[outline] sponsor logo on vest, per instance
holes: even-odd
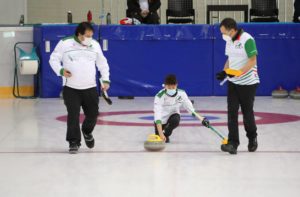
[[[243,47],[241,43],[239,41],[235,46],[236,49],[242,49]]]

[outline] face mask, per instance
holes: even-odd
[[[167,94],[170,96],[174,96],[176,94],[177,90],[175,89],[166,89]]]
[[[81,43],[86,46],[90,46],[93,38],[91,37],[84,37],[84,39]]]
[[[232,40],[233,39],[229,36],[225,34],[223,34],[222,37],[224,41],[228,42]]]

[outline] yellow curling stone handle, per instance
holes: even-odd
[[[150,142],[160,142],[163,140],[160,138],[161,137],[155,134],[150,134],[148,137],[147,141]]]

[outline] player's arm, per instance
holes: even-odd
[[[194,107],[192,103],[188,97],[185,91],[184,93],[183,91],[182,96],[183,102],[183,106],[189,113],[193,115],[195,111]]]
[[[244,65],[240,70],[243,72],[241,73],[245,73],[247,72],[257,64],[257,56],[255,55],[251,57],[250,57],[247,62],[246,65]]]
[[[257,64],[257,57],[258,53],[254,39],[250,38],[252,39],[248,39],[245,44],[245,50],[247,54],[248,58],[246,65],[244,65],[240,70],[243,72],[241,73],[245,73],[247,72]]]
[[[227,58],[226,62],[225,62],[223,71],[224,71],[229,68],[229,59]],[[228,58],[228,52],[229,48],[227,42],[226,45],[225,50],[225,54]]]
[[[166,138],[163,132],[162,125],[161,123],[156,123],[156,126],[160,137],[164,142],[166,139]]]
[[[229,68],[229,60],[227,59],[226,63],[225,61],[224,70],[223,68],[224,71]]]
[[[224,67],[222,71],[217,73],[216,76],[217,79],[220,80],[224,80],[227,76],[226,72],[224,71],[229,68],[229,62],[228,58],[224,65]]]
[[[157,96],[156,95],[154,102],[154,113],[155,125],[158,131],[159,135],[162,139],[163,140],[165,141],[166,138],[165,138],[162,127],[162,99]]]
[[[104,55],[102,51],[99,43],[97,42],[96,48],[97,54],[96,65],[101,74],[101,79],[103,86],[101,88],[105,91],[107,91],[109,89],[110,85],[110,81],[109,79],[110,75],[110,71],[109,66],[107,60]]]
[[[60,41],[57,45],[54,50],[50,56],[49,63],[51,67],[58,77],[59,76],[71,77],[71,73],[67,70],[62,67],[62,62],[64,50],[63,41]]]
[[[184,92],[182,96],[183,98],[183,105],[186,110],[194,116],[196,116],[196,112],[197,113],[194,108],[193,105],[185,92]],[[201,118],[202,125],[206,127],[209,127],[210,125],[210,124],[207,118],[205,117],[204,116],[202,120]]]

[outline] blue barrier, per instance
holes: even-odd
[[[95,39],[100,39],[100,45],[105,39],[107,42],[108,50],[104,52],[110,65],[112,85],[110,91],[111,96],[152,96],[160,89],[166,74],[171,73],[175,73],[178,77],[181,88],[186,90],[189,95],[198,96],[226,95],[226,86],[220,87],[218,82],[215,78],[215,73],[222,69],[226,58],[224,54],[225,48],[225,44],[221,37],[218,26],[200,25],[172,25],[126,26],[110,25],[108,26],[95,26]],[[258,95],[270,95],[271,91],[280,85],[288,89],[292,89],[300,84],[300,69],[299,62],[300,58],[299,54],[300,48],[300,25],[296,24],[242,24],[239,26],[255,37],[259,53],[258,58],[258,71],[261,79],[261,83],[258,90]],[[38,50],[41,61],[39,96],[43,98],[58,97],[61,90],[62,83],[61,78],[56,76],[50,67],[48,62],[50,55],[58,41],[62,38],[74,34],[75,25],[43,25],[34,27],[34,40]],[[45,51],[46,41],[50,41],[50,52]]]
[[[163,26],[100,26],[100,41],[108,40],[108,51],[104,52],[110,65],[112,86],[110,93],[113,96],[153,96],[162,88],[162,84],[166,75],[173,72],[177,75],[181,88],[185,89],[190,95],[203,95],[207,96],[212,95],[212,58],[213,60],[212,51],[212,27],[207,25],[189,25],[185,26],[179,25]]]

